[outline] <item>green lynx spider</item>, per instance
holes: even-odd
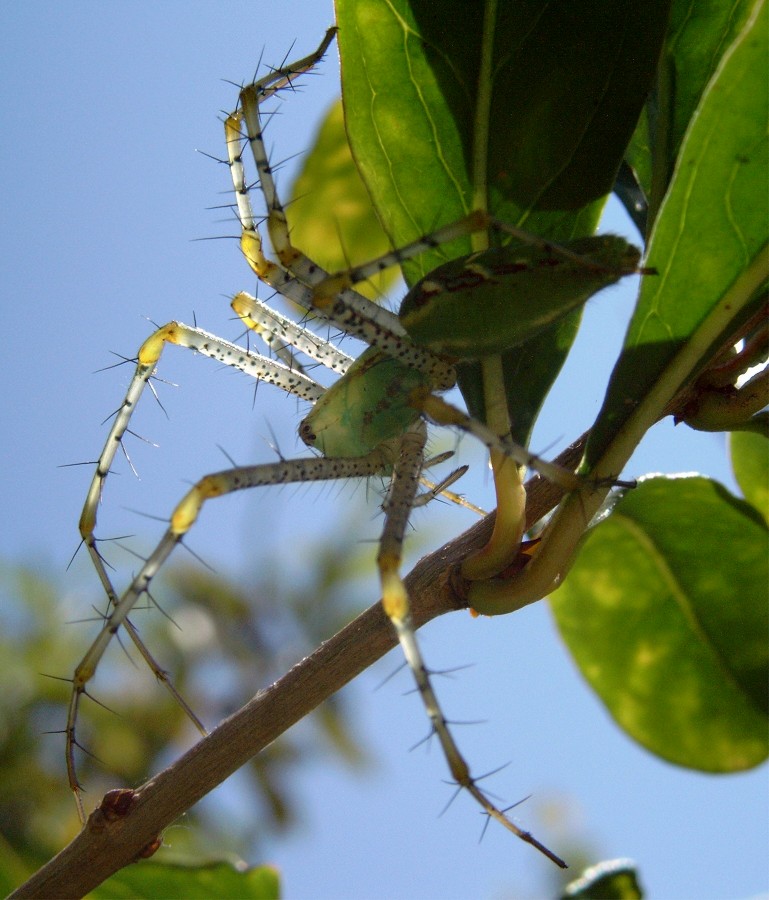
[[[523,244],[518,256],[505,255],[505,264],[517,271],[532,267],[532,259],[567,268],[566,282],[585,277],[582,292],[543,315],[549,321],[585,301],[596,290],[637,269],[638,253],[619,239],[589,239],[558,248],[478,212],[354,270],[331,276],[291,245],[285,212],[278,196],[262,137],[259,105],[320,60],[335,34],[332,28],[314,53],[241,89],[238,108],[225,121],[228,158],[242,231],[241,249],[260,280],[282,295],[372,347],[355,362],[315,335],[246,294],[237,294],[232,305],[239,317],[270,344],[279,344],[286,363],[255,354],[195,327],[173,321],[159,329],[140,347],[135,375],[114,420],[91,483],[80,519],[80,532],[111,604],[102,628],[74,673],[66,731],[68,777],[83,821],[84,811],[75,767],[76,725],[79,703],[113,635],[123,626],[160,681],[171,691],[203,734],[205,729],[141,641],[128,616],[174,548],[193,525],[206,500],[247,488],[279,483],[386,476],[391,481],[383,507],[385,520],[378,557],[384,609],[393,625],[456,785],[467,790],[488,814],[561,867],[564,862],[527,832],[520,829],[479,789],[452,736],[436,698],[410,620],[409,601],[399,573],[403,538],[425,463],[426,417],[471,432],[491,451],[499,494],[514,493],[512,527],[491,539],[504,545],[502,556],[493,548],[491,564],[481,563],[476,579],[495,575],[519,550],[523,498],[518,467],[530,465],[571,491],[585,486],[577,476],[535,456],[445,403],[433,393],[452,387],[455,377],[451,361],[464,355],[439,340],[440,353],[412,341],[400,318],[354,292],[353,285],[412,256],[473,231],[492,229],[504,231]],[[323,455],[231,469],[205,476],[186,494],[173,511],[167,531],[122,595],[115,592],[95,535],[97,511],[104,484],[135,407],[168,342],[192,349],[316,405],[299,427],[304,442],[321,450]],[[294,350],[342,375],[337,385],[360,385],[362,375],[391,387],[395,377],[402,396],[395,422],[387,422],[384,433],[353,449],[339,448],[327,421],[333,388],[325,390],[294,364]],[[468,274],[484,282],[490,257],[475,254],[441,275],[437,270],[409,293],[417,320],[423,303]],[[266,221],[276,261],[264,257],[242,161],[247,146],[251,150],[267,212]],[[506,344],[515,344],[532,332],[532,324],[519,315]],[[343,393],[343,402],[354,409],[357,404]],[[501,352],[489,347],[483,353]]]

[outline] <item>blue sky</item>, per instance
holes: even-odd
[[[125,367],[93,375],[114,361],[111,350],[131,357],[155,323],[181,318],[232,339],[238,334],[225,297],[256,286],[233,241],[194,241],[235,230],[213,206],[226,202],[228,171],[194,150],[224,155],[219,114],[235,102],[234,83],[251,77],[260,58],[278,64],[295,41],[297,56],[314,47],[334,16],[330,3],[311,0],[199,3],[163,2],[6,4],[2,11],[2,115],[4,369],[2,474],[7,516],[1,551],[10,560],[39,561],[61,575],[62,623],[75,616],[79,573],[64,571],[77,541],[77,519],[90,475],[88,469],[59,469],[60,464],[95,458],[105,438],[103,419],[119,405],[129,374]],[[505,619],[472,621],[463,614],[448,616],[423,630],[423,648],[436,669],[472,664],[438,686],[451,716],[484,723],[459,734],[463,748],[480,770],[513,760],[492,784],[508,800],[534,794],[518,812],[518,821],[558,849],[560,835],[584,839],[598,859],[627,855],[637,860],[650,897],[749,897],[767,891],[767,770],[721,778],[686,772],[653,758],[619,731],[583,683],[557,638],[545,603]],[[302,774],[293,788],[304,803],[305,827],[270,847],[266,860],[281,866],[286,897],[538,897],[547,889],[547,864],[500,829],[490,828],[479,845],[480,820],[471,803],[461,798],[439,818],[449,794],[438,749],[409,751],[428,728],[404,674],[374,690],[400,661],[392,654],[348,688],[364,740],[377,764],[361,775],[323,758]],[[164,359],[160,374],[181,387],[164,390],[170,421],[151,404],[139,430],[162,445],[133,451],[141,482],[126,470],[107,487],[102,533],[133,533],[156,526],[129,513],[128,507],[167,514],[189,480],[223,465],[218,443],[239,461],[270,461],[272,431],[285,455],[296,454],[297,403],[263,389],[254,408],[250,386],[206,361],[178,351]],[[297,568],[296,551],[345,519],[365,491],[348,488],[297,489],[240,497],[207,514],[194,545],[222,572],[235,576],[264,559]],[[533,446],[552,453],[593,421],[611,359],[602,371],[594,347],[618,347],[633,297],[619,289],[587,310],[585,336],[553,396]],[[722,439],[661,424],[634,458],[630,473],[701,471],[733,487]],[[338,90],[336,51],[272,122],[270,137],[281,160],[308,149],[315,125]],[[467,514],[441,507],[422,511],[416,521],[435,545],[472,523]],[[462,490],[481,505],[491,503],[482,455],[463,445],[474,467]],[[365,602],[377,597],[374,582],[356,586]],[[224,792],[223,808],[238,811],[233,792]],[[287,187],[293,162],[280,173]],[[379,531],[371,509],[369,535]]]

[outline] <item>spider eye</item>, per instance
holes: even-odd
[[[301,439],[307,446],[314,446],[317,439],[317,437],[307,418],[300,423],[298,432]]]

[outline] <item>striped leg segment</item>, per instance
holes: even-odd
[[[226,470],[206,476],[193,486],[173,511],[168,528],[123,595],[114,602],[101,630],[75,671],[72,681],[72,689],[66,729],[67,743],[67,767],[70,786],[75,795],[82,821],[84,814],[75,764],[76,724],[79,704],[112,638],[127,621],[127,617],[141,597],[149,592],[151,583],[173,551],[193,526],[203,506],[208,500],[246,489],[271,485],[369,477],[387,472],[391,464],[389,452],[375,452],[364,458],[318,458],[298,459]]]
[[[163,350],[169,344],[191,349],[311,402],[322,396],[323,388],[305,375],[277,361],[255,354],[197,328],[172,321],[159,329],[147,339],[139,350],[136,369],[123,402],[116,413],[89,487],[80,519],[80,533],[107,594],[109,605],[103,628],[76,670],[72,680],[72,689],[66,730],[67,738],[66,761],[69,781],[75,796],[81,821],[85,818],[75,766],[74,751],[77,745],[75,729],[79,704],[112,637],[122,625],[157,678],[172,695],[202,734],[207,733],[203,725],[190,707],[175,689],[166,672],[156,661],[127,617],[176,543],[167,535],[145,565],[128,590],[119,598],[113,586],[95,534],[98,509],[105,483],[139,400],[154,374]],[[323,341],[294,325],[301,334],[300,350],[336,370],[346,366],[346,357],[334,348],[323,350]],[[278,314],[273,320],[263,317],[261,334],[271,343],[270,328],[278,334],[273,338],[290,343],[295,333],[284,327]],[[313,338],[316,353],[310,354]]]
[[[531,465],[568,491],[583,489],[587,482],[514,444],[492,416],[487,415],[488,428],[441,400],[435,393],[453,387],[456,372],[448,359],[410,339],[398,317],[355,292],[354,285],[385,269],[473,232],[497,230],[558,255],[561,250],[478,211],[373,261],[342,273],[329,274],[292,245],[285,210],[279,196],[264,143],[261,104],[318,63],[334,36],[332,28],[316,51],[296,63],[281,67],[242,89],[237,110],[225,118],[227,160],[235,194],[243,254],[261,281],[314,316],[379,350],[356,362],[331,344],[244,292],[233,297],[232,308],[245,326],[263,340],[276,360],[251,352],[199,328],[173,321],[154,332],[139,349],[136,369],[124,399],[116,413],[95,470],[80,517],[80,532],[110,602],[102,627],[74,673],[66,727],[66,757],[69,780],[83,820],[84,812],[75,765],[77,719],[80,703],[113,636],[124,627],[156,675],[175,696],[202,732],[203,726],[173,688],[165,672],[155,662],[128,618],[172,553],[190,531],[207,501],[241,490],[279,484],[389,476],[391,480],[383,507],[385,516],[377,563],[381,582],[383,608],[393,626],[454,781],[477,801],[488,815],[562,867],[565,863],[528,833],[516,827],[478,786],[452,735],[434,691],[416,639],[408,596],[400,574],[403,540],[412,510],[440,494],[462,473],[460,469],[418,497],[425,466],[426,418],[470,432],[490,450],[498,496],[497,530],[490,546],[465,564],[465,577],[482,581],[498,573],[519,552],[525,500],[518,467]],[[357,449],[346,437],[327,455],[233,468],[205,476],[192,487],[174,509],[166,531],[121,595],[115,590],[96,538],[97,515],[106,480],[138,403],[168,343],[190,349],[316,405],[336,427],[351,410],[361,414],[361,433],[375,420],[397,421],[398,426]],[[373,404],[367,381],[339,415],[332,405],[333,386],[328,391],[307,375],[301,359],[307,359],[339,374],[344,388],[370,372],[385,373],[383,399]],[[251,156],[266,209],[266,225],[275,259],[266,258],[251,201],[244,160],[246,152]],[[424,290],[426,295],[452,291],[439,280]],[[398,385],[422,383],[414,392]],[[299,433],[310,444],[316,436]],[[475,278],[486,278],[483,272],[472,270]]]
[[[278,362],[246,351],[240,347],[197,328],[177,322],[171,322],[159,329],[145,341],[138,353],[137,367],[124,400],[117,412],[100,457],[86,497],[79,524],[80,533],[110,600],[114,603],[115,593],[98,547],[94,532],[96,526],[98,509],[105,482],[138,402],[153,374],[165,346],[171,344],[191,349],[261,380],[275,385],[313,403],[322,395],[323,389],[316,382]]]
[[[408,595],[400,574],[401,555],[405,530],[413,507],[422,467],[426,434],[424,423],[420,422],[403,436],[394,468],[391,486],[384,504],[385,524],[380,543],[378,561],[382,590],[383,607],[395,630],[402,650],[410,668],[432,728],[439,741],[453,779],[459,788],[466,790],[478,802],[485,812],[518,837],[533,846],[560,867],[567,867],[563,861],[529,833],[517,827],[487,796],[479,787],[454,739],[432,686],[429,671],[425,665],[413,626]]]

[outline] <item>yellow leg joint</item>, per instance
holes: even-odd
[[[138,354],[138,361],[140,365],[149,366],[154,366],[157,362],[162,352],[163,347],[165,343],[177,343],[178,339],[178,323],[171,322],[159,329],[144,342],[141,347]]]
[[[170,526],[171,532],[178,535],[185,534],[194,524],[205,501],[214,497],[220,496],[227,491],[228,484],[223,476],[212,475],[203,479],[193,487],[177,506],[172,514]]]
[[[243,324],[261,337],[265,336],[267,329],[252,318],[252,313],[254,305],[251,297],[246,292],[241,292],[234,296],[230,304],[232,309],[241,320]]]
[[[83,538],[93,533],[96,522],[96,507],[91,505],[84,507],[79,522],[79,532]]]
[[[235,315],[243,319],[243,324],[248,325],[250,321],[248,316],[250,305],[246,300],[246,295],[242,291],[238,294],[235,294],[230,305]]]
[[[275,251],[281,263],[285,268],[290,270],[295,263],[303,259],[302,253],[290,244]]]
[[[262,241],[260,235],[256,231],[248,229],[242,231],[240,242],[241,251],[252,270],[261,278],[268,280],[270,271],[276,268],[275,264],[270,262],[264,255],[262,248]]]
[[[385,613],[391,621],[402,621],[407,618],[409,611],[409,601],[407,593],[398,571],[400,559],[391,554],[381,555],[378,562],[382,589],[382,602]]]
[[[73,685],[75,689],[83,688],[93,677],[95,670],[95,665],[91,662],[84,661],[76,668],[73,678]]]
[[[462,426],[465,422],[465,417],[461,412],[445,402],[441,398],[427,392],[418,390],[414,392],[413,403],[438,424],[449,426],[453,425]]]

